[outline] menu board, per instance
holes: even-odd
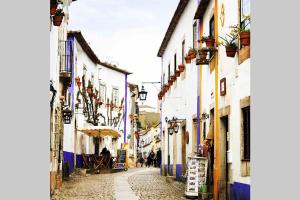
[[[187,170],[187,177],[185,195],[188,196],[198,196],[198,193],[199,189],[202,185],[206,183],[207,169],[207,159],[203,157],[191,156],[188,157]]]
[[[125,163],[126,161],[126,150],[118,150],[117,154],[118,152],[118,161],[117,162],[121,163]]]

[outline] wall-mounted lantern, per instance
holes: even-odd
[[[63,110],[63,119],[65,124],[70,124],[71,122],[72,112],[69,108],[68,106],[67,108]]]

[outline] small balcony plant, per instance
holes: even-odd
[[[180,72],[181,71],[177,70],[175,72],[175,77],[179,77],[180,76]]]
[[[60,26],[62,22],[63,18],[65,15],[62,9],[57,9],[55,15],[53,17],[53,25],[56,26]]]
[[[58,4],[56,0],[51,0],[50,3],[50,14],[51,16],[55,15]]]
[[[247,28],[250,23],[250,17],[249,15],[247,16],[243,16],[243,21],[246,23],[241,27],[238,25],[231,26],[231,27],[234,31],[238,32],[240,37],[240,41],[241,45],[245,46],[249,46],[250,44],[250,28]]]
[[[185,59],[186,64],[190,64],[191,62],[191,60],[188,54],[186,54]]]
[[[227,57],[235,57],[236,52],[237,50],[237,46],[236,41],[238,37],[238,34],[233,30],[229,33],[231,34],[225,34],[228,35],[224,37],[218,36],[223,40],[219,43],[224,46],[225,46],[226,50],[226,53]]]
[[[190,59],[192,59],[196,58],[197,52],[195,49],[191,48],[190,48],[188,52],[188,55]]]
[[[204,43],[205,42],[207,48],[211,48],[214,47],[215,40],[213,36],[202,36],[200,40],[200,42]]]
[[[199,48],[199,52],[200,60],[206,60],[207,54],[209,50],[210,52],[210,49],[205,47],[200,49]]]
[[[185,65],[184,64],[180,64],[178,67],[181,74],[185,69]]]

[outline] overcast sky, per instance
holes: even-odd
[[[70,9],[69,30],[81,30],[84,37],[98,56],[101,61],[106,61],[116,65],[133,73],[129,78],[129,82],[137,84],[141,87],[141,82],[154,81],[160,81],[161,60],[157,57],[157,53],[166,31],[177,6],[179,0],[78,0],[71,4]],[[151,84],[144,84],[145,88],[148,92],[148,96],[147,100],[144,104],[150,105],[156,107],[158,90]],[[158,89],[161,86],[156,85]]]

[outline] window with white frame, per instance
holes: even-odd
[[[99,97],[100,100],[104,105],[106,101],[105,102],[106,98],[106,84],[104,83],[100,83],[99,90],[100,90],[99,93],[100,96]]]
[[[249,19],[245,19],[245,17],[250,15],[250,0],[240,0],[240,27],[244,29],[249,29],[250,27]]]
[[[117,87],[113,87],[112,90],[112,101],[115,106],[119,105],[119,89]]]

